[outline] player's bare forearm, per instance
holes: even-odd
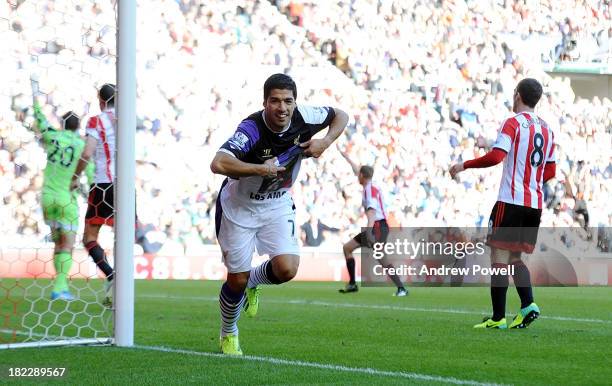
[[[83,171],[86,167],[94,152],[97,144],[97,140],[90,136],[86,136],[86,144],[84,149],[82,153],[76,168],[74,178],[78,178],[78,177]]]
[[[360,169],[359,165],[352,160],[347,156],[345,156],[345,158],[349,163],[355,175],[359,175],[359,169]]]
[[[323,139],[328,143],[327,147],[329,147],[340,135],[344,130],[349,121],[349,117],[347,113],[340,109],[334,108],[335,114],[334,118],[330,124],[328,131],[326,135]]]
[[[373,209],[368,209],[366,212],[367,221],[367,226],[368,228],[372,228],[374,225],[376,221],[375,220],[375,210]]]
[[[304,155],[318,158],[340,135],[342,133],[348,122],[348,115],[343,111],[339,109],[334,109],[336,115],[334,117],[329,126],[327,133],[324,138],[318,139],[312,139],[299,145],[304,149]]]
[[[79,178],[81,174],[85,169],[89,163],[89,161],[93,155],[97,144],[97,140],[90,136],[86,136],[86,144],[84,149],[78,162],[74,173],[72,178],[71,187],[73,190],[77,188],[79,184]]]
[[[325,148],[327,149],[342,133],[346,127],[348,123],[348,114],[341,110],[334,107],[334,111],[336,115],[329,125],[329,129],[327,130],[327,134],[322,139],[327,146]]]
[[[77,166],[71,180],[71,187],[70,185],[71,190],[75,190],[78,189],[79,185],[79,179],[81,174],[88,164],[88,160],[86,160],[82,158],[80,158],[77,164]]]
[[[263,165],[252,164],[244,162],[231,155],[221,152],[217,152],[210,165],[212,173],[233,177],[261,176],[265,174],[265,170]]]
[[[359,171],[359,165],[356,164],[349,156],[346,152],[342,150],[338,144],[337,143],[337,148],[343,158],[350,164],[351,168],[355,174],[356,175],[358,175]]]
[[[73,180],[78,179],[81,174],[87,165],[88,161],[81,158],[78,163],[73,176]]]
[[[264,164],[253,164],[242,161],[232,155],[222,152],[217,152],[210,165],[212,173],[221,174],[230,177],[268,176],[275,176],[279,172],[285,170],[285,167],[275,166],[274,163],[275,159],[266,161]]]

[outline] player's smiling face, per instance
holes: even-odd
[[[292,90],[278,89],[272,89],[263,104],[266,123],[273,131],[278,132],[282,131],[289,123],[296,106]]]

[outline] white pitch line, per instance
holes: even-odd
[[[447,377],[430,375],[410,372],[401,372],[381,370],[369,368],[347,367],[347,366],[283,359],[271,357],[255,356],[248,355],[239,357],[233,356],[229,356],[219,353],[203,352],[157,346],[136,345],[132,348],[138,349],[170,353],[229,359],[239,359],[249,361],[264,362],[279,365],[307,367],[325,370],[354,373],[366,374],[376,376],[404,378],[423,381],[449,383],[459,385],[472,385],[476,386],[485,385],[497,385],[493,383],[485,383],[469,380],[465,380],[452,377]],[[34,336],[46,338],[59,338],[59,337],[36,333],[30,333],[23,331],[16,331],[5,329],[0,329],[0,333],[14,333],[17,335]]]
[[[284,301],[283,300],[267,299],[263,301],[271,304],[304,305],[311,305],[328,307],[372,309],[402,311],[423,312],[476,315],[485,314],[487,311],[478,311],[458,309],[427,308],[386,305],[361,304],[349,303],[339,303],[300,299]],[[177,296],[158,294],[144,294],[135,296],[139,298],[168,299],[179,299],[197,301],[218,301],[218,297]],[[612,320],[588,318],[579,318],[560,316],[543,315],[538,318],[562,321],[566,321],[603,324],[612,324]]]
[[[230,356],[219,353],[193,351],[189,350],[171,348],[160,346],[155,346],[135,345],[134,348],[138,349],[196,356],[219,358],[271,363],[276,365],[295,366],[312,368],[357,374],[364,374],[376,376],[402,378],[422,381],[446,383],[460,385],[498,385],[494,383],[486,383],[470,380],[465,380],[452,377],[447,377],[409,372],[380,370],[371,368],[351,367],[346,366],[294,360],[290,360],[271,357],[244,355],[246,356]]]

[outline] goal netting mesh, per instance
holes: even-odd
[[[51,172],[44,173],[47,163],[54,162],[69,166],[78,161],[66,144],[54,150],[52,140],[47,139],[36,123],[32,100],[37,101],[50,127],[61,130],[63,126],[62,114],[71,110],[81,118],[79,133],[83,137],[86,119],[100,112],[95,90],[105,83],[115,83],[116,41],[116,5],[114,1],[69,0],[63,1],[8,0],[0,3],[0,39],[3,49],[0,61],[0,210],[0,348],[91,343],[110,343],[113,335],[113,309],[104,300],[107,295],[103,277],[81,244],[90,177],[85,173],[80,178],[81,186],[71,192],[71,203],[51,202],[44,205],[53,205],[64,219],[70,215],[66,205],[78,204],[76,225],[69,230],[76,239],[71,268],[67,275],[69,291],[73,298],[69,300],[62,296],[52,300],[57,269],[52,233],[43,213],[43,181],[54,177]],[[104,226],[98,241],[105,250],[112,267],[113,232]]]

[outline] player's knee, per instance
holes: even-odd
[[[343,245],[343,252],[345,257],[350,257],[353,251],[352,246],[349,244],[351,243],[347,243]]]
[[[242,292],[246,288],[248,281],[249,276],[247,271],[247,273],[245,274],[229,274],[227,278],[227,281],[228,285],[232,291],[237,292]]]
[[[510,258],[510,253],[509,251],[497,248],[492,248],[491,255],[491,263],[494,264],[506,264],[509,262]]]
[[[83,244],[86,245],[91,242],[96,242],[98,238],[98,232],[92,231],[87,231],[87,229],[84,233],[83,238]]]
[[[281,282],[286,282],[291,280],[295,277],[297,273],[298,267],[293,265],[287,265],[280,267],[276,273],[276,274],[278,278]]]
[[[272,272],[278,281],[278,283],[283,283],[291,280],[296,276],[299,265],[299,256],[295,255],[285,255],[281,256],[277,256],[272,259]]]

